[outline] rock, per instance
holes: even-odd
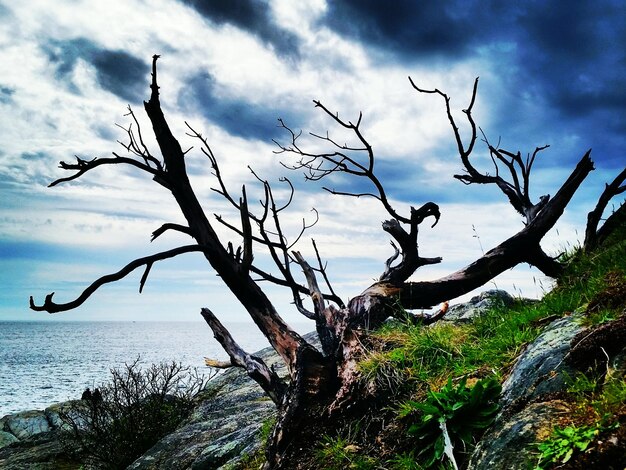
[[[261,446],[260,431],[263,421],[275,415],[275,405],[264,396],[262,390],[254,391],[254,395],[243,386],[241,396],[237,393],[221,394],[200,403],[190,421],[172,433],[162,439],[129,467],[129,469],[159,469],[166,468],[174,470],[191,468],[196,469],[216,469],[233,459],[239,459],[243,453],[252,453]],[[228,374],[224,374],[224,380],[228,380]],[[243,371],[233,370],[233,372],[243,373]]]
[[[8,432],[2,431],[0,431],[0,448],[5,447],[15,442],[18,442],[18,439],[12,434]]]
[[[493,289],[488,291],[483,292],[479,295],[472,298],[468,302],[451,306],[445,315],[442,320],[457,323],[466,323],[483,314],[487,311],[495,307],[502,306],[506,307],[512,305],[515,301],[513,297],[504,290]]]
[[[572,314],[572,315],[558,319],[549,324],[535,341],[529,345],[518,358],[509,376],[503,384],[501,405],[505,409],[518,401],[526,401],[564,389],[566,374],[573,375],[574,371],[567,363],[565,359],[571,348],[571,340],[584,329],[580,323],[582,314]]]
[[[8,470],[54,470],[58,469],[69,470],[81,468],[80,463],[73,460],[68,456],[59,439],[56,431],[60,423],[58,412],[71,404],[67,402],[53,405],[44,411],[27,411],[4,416],[0,421],[0,468]]]
[[[496,468],[505,468],[510,470],[533,468],[532,463],[536,453],[533,444],[550,432],[560,416],[570,411],[565,402],[553,399],[554,394],[566,390],[565,379],[567,375],[574,376],[576,371],[566,359],[572,348],[572,341],[585,329],[581,324],[582,313],[575,314],[554,320],[543,331],[519,356],[510,374],[505,381],[500,402],[502,409],[494,424],[483,437],[474,451],[468,468],[472,470],[486,470]]]
[[[39,434],[25,440],[17,442],[9,446],[0,449],[0,467],[4,470],[78,470],[83,467],[77,462],[73,461],[65,455],[64,450],[60,442],[56,439],[51,439],[50,434]]]
[[[85,402],[81,400],[71,400],[64,402],[58,403],[46,408],[44,412],[49,423],[53,430],[64,429],[71,429],[70,425],[62,420],[61,416],[66,416],[72,419],[77,426],[81,429],[84,427],[84,422],[81,423],[81,419],[77,412],[75,411],[78,406],[86,406]]]
[[[214,469],[231,468],[245,455],[250,455],[257,451],[260,446],[260,442],[258,438],[262,425],[259,423],[253,423],[234,432],[226,435],[216,440],[204,449],[192,467],[194,469]]]
[[[134,470],[184,469],[207,470],[233,468],[244,456],[254,454],[263,444],[260,431],[264,422],[275,417],[276,413],[275,405],[264,393],[258,384],[251,379],[243,369],[231,368],[208,383],[204,390],[196,399],[198,403],[188,420],[177,430],[162,439],[128,468]],[[266,348],[254,354],[276,369],[277,374],[286,377],[287,368],[272,348]],[[314,345],[320,346],[315,333],[305,334],[305,339]]]
[[[534,467],[533,463],[536,463],[536,451],[532,444],[538,441],[540,436],[550,432],[560,416],[570,411],[567,405],[563,402],[556,400],[551,402],[541,403],[533,403],[510,419],[499,421],[485,434],[476,448],[467,469],[476,470],[491,470],[496,469],[519,470],[526,470]]]
[[[15,436],[19,441],[35,435],[49,432],[53,430],[44,412],[37,410],[32,411],[27,411],[8,415],[0,419],[0,430],[8,432]]]

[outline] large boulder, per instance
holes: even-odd
[[[4,431],[0,431],[0,448],[5,447],[9,445],[19,441],[14,435],[8,432]]]
[[[569,411],[567,404],[555,397],[566,388],[565,378],[575,374],[575,370],[568,360],[574,340],[585,329],[581,324],[582,314],[576,313],[569,316],[554,320],[543,331],[523,352],[518,358],[510,374],[503,384],[503,390],[500,402],[502,409],[493,426],[487,431],[474,451],[468,467],[473,470],[486,470],[504,468],[513,470],[530,468],[536,452],[533,444],[552,430],[558,419]]]
[[[517,470],[527,470],[533,467],[531,463],[536,461],[536,450],[533,445],[537,440],[537,436],[549,433],[562,415],[570,412],[567,403],[557,400],[544,403],[534,403],[507,419],[499,419],[481,441],[474,451],[468,468],[475,470],[492,470],[496,469]]]
[[[0,467],[4,470],[77,470],[83,468],[80,463],[73,460],[67,456],[61,442],[57,439],[52,438],[50,433],[36,435],[23,441],[17,441],[3,448],[0,448]]]
[[[518,358],[510,374],[503,384],[502,399],[502,408],[507,408],[517,401],[527,402],[540,396],[563,390],[565,386],[565,377],[574,375],[574,370],[565,359],[571,349],[571,341],[585,329],[581,324],[582,314],[575,313],[569,316],[557,319],[548,325],[532,344],[527,347]]]
[[[503,290],[491,289],[471,298],[468,302],[454,305],[449,308],[442,320],[457,323],[465,323],[473,321],[477,317],[481,316],[490,309],[498,307],[507,307],[513,304],[515,300],[509,293]]]
[[[0,419],[0,430],[10,433],[15,436],[19,441],[42,433],[47,433],[53,430],[44,411],[36,410],[10,414]]]
[[[7,415],[0,419],[0,468],[8,470],[56,470],[61,469],[65,470],[80,469],[80,464],[69,457],[59,439],[57,432],[61,423],[58,413],[69,407],[69,402],[53,405],[43,411],[37,410],[23,412]]]

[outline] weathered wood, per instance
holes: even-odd
[[[267,366],[263,360],[246,352],[235,342],[230,333],[210,310],[206,308],[202,308],[200,313],[213,332],[215,338],[229,355],[231,364],[245,369],[249,376],[259,384],[277,406],[281,405],[287,386],[274,371]],[[225,363],[215,363],[219,367]]]
[[[190,233],[199,243],[207,248],[204,254],[211,265],[220,275],[224,282],[243,305],[261,331],[278,353],[285,361],[292,372],[297,352],[300,348],[311,348],[302,337],[285,323],[267,297],[247,273],[247,269],[242,270],[240,265],[225,249],[207,218],[192,188],[186,172],[185,156],[179,143],[172,133],[162,111],[159,99],[159,87],[157,83],[157,61],[159,57],[155,55],[153,59],[152,68],[151,97],[144,105],[147,114],[150,119],[165,165],[166,178],[170,189],[188,223]],[[246,249],[246,264],[249,260],[252,254]]]

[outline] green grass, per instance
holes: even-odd
[[[343,470],[347,469],[368,470],[372,470],[380,468],[378,460],[372,457],[359,454],[359,448],[356,444],[351,444],[348,440],[340,436],[334,437],[325,436],[316,453],[316,459],[324,470]]]
[[[365,380],[374,380],[380,383],[391,380],[415,387],[437,388],[443,385],[449,377],[458,377],[475,374],[485,369],[498,376],[509,366],[525,344],[535,339],[540,332],[540,327],[532,325],[550,314],[536,304],[531,306],[519,305],[512,309],[497,308],[488,312],[472,324],[466,325],[458,325],[442,322],[427,328],[411,325],[387,326],[375,333],[377,341],[386,345],[384,349],[375,351],[358,364]]]
[[[609,247],[589,255],[575,250],[568,254],[569,264],[565,274],[556,287],[539,302],[528,305],[520,302],[509,308],[495,308],[468,325],[456,325],[440,322],[428,327],[404,324],[389,324],[373,334],[374,349],[359,363],[360,370],[365,380],[375,381],[379,384],[401,384],[424,389],[442,387],[449,377],[459,377],[489,371],[498,376],[503,375],[526,344],[536,339],[544,326],[541,321],[550,317],[567,315],[578,309],[583,309],[600,293],[608,287],[607,272],[626,281],[626,229],[614,237],[616,241]],[[584,321],[588,324],[597,324],[612,320],[619,314],[618,310],[605,308],[589,314]]]
[[[613,236],[612,243],[591,254],[572,249],[565,257],[568,261],[566,272],[553,289],[538,302],[527,304],[520,301],[508,308],[495,308],[468,324],[458,325],[442,322],[427,327],[396,322],[386,325],[371,335],[370,351],[358,365],[363,379],[391,391],[396,401],[391,407],[399,418],[411,402],[426,400],[431,392],[441,390],[450,381],[466,380],[470,386],[478,379],[489,376],[500,379],[506,375],[517,357],[526,345],[536,339],[546,325],[554,319],[578,311],[587,313],[583,321],[589,327],[616,319],[623,311],[624,306],[610,306],[602,299],[619,297],[626,282],[626,227]],[[575,437],[591,429],[595,433],[612,423],[606,421],[606,415],[617,411],[626,401],[626,383],[622,379],[599,384],[588,377],[576,377],[570,385],[570,394],[580,397],[580,406],[587,415],[587,422],[579,422],[572,435],[573,447],[580,446],[584,439],[576,441]],[[421,468],[425,462],[415,458],[416,453],[407,448],[385,462],[388,468]],[[400,417],[400,422],[409,427],[411,423]],[[591,409],[594,418],[588,418]]]

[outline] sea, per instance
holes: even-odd
[[[0,416],[27,410],[41,410],[55,403],[78,398],[87,387],[93,389],[109,380],[111,369],[124,367],[139,358],[141,367],[174,361],[198,370],[201,375],[209,376],[209,369],[205,366],[203,358],[227,359],[227,355],[214,338],[208,326],[200,322],[54,322],[0,321]],[[267,341],[251,322],[226,324],[229,330],[240,346],[249,352],[255,352],[269,345]]]

